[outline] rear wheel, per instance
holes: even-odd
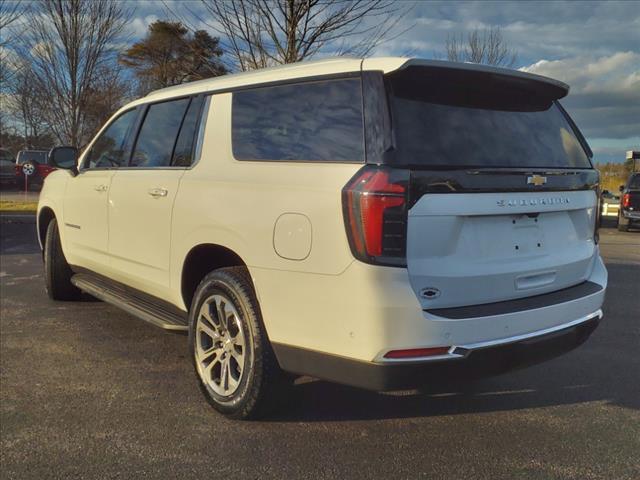
[[[256,418],[265,414],[275,406],[278,397],[287,383],[287,378],[279,368],[264,328],[259,307],[247,270],[243,267],[231,267],[213,271],[202,280],[196,291],[190,312],[189,323],[189,340],[191,355],[201,390],[215,409],[231,418],[242,419]]]
[[[71,279],[73,272],[67,262],[62,250],[57,222],[55,218],[49,222],[45,239],[44,252],[45,280],[46,291],[49,297],[53,300],[77,300],[80,296],[80,290],[71,283]]]

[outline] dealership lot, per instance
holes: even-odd
[[[0,227],[1,346],[0,391],[1,470],[3,478],[71,477],[114,478],[197,478],[225,474],[240,478],[418,478],[640,478],[640,232],[619,233],[609,219],[601,231],[602,252],[610,273],[604,322],[585,345],[563,357],[532,368],[469,384],[437,385],[420,392],[378,394],[307,379],[300,381],[279,413],[269,420],[250,423],[228,421],[213,411],[199,393],[188,357],[185,336],[165,333],[106,304],[89,300],[66,304],[49,302],[43,291],[42,266],[31,217],[2,217]]]

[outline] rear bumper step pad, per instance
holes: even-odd
[[[460,307],[431,309],[425,309],[425,312],[441,317],[451,319],[461,319],[492,316],[513,313],[546,307],[579,299],[600,292],[604,287],[594,282],[587,281],[575,286],[544,294],[518,299],[500,302]]]

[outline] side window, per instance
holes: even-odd
[[[170,166],[175,142],[187,108],[190,101],[189,97],[181,99],[154,104],[149,106],[135,145],[131,159],[130,166],[144,168]]]
[[[127,138],[127,134],[136,118],[137,114],[137,110],[133,109],[122,114],[103,131],[98,139],[93,144],[83,164],[83,168],[87,169],[94,168],[108,168],[119,167],[127,158],[125,150],[125,143]]]
[[[364,160],[361,78],[350,78],[259,88],[233,93],[232,128],[232,143],[234,157],[239,160],[276,160],[346,162],[360,162]]]
[[[195,148],[195,144],[196,132],[199,126],[199,121],[202,114],[202,108],[205,98],[203,95],[192,99],[187,111],[178,136],[171,164],[173,166],[187,167],[192,165]]]

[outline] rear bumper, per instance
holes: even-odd
[[[407,377],[419,383],[444,367],[445,375],[452,364],[475,365],[484,355],[480,355],[479,350],[504,347],[513,343],[530,343],[532,338],[575,327],[579,333],[586,330],[575,326],[600,315],[606,292],[607,270],[597,253],[584,284],[543,295],[493,304],[475,306],[470,313],[466,307],[442,311],[424,310],[410,282],[407,269],[374,266],[355,261],[340,275],[317,275],[295,272],[250,268],[268,333],[281,367],[287,371],[374,389],[390,389]],[[446,355],[406,359],[386,358],[389,351],[448,346]],[[521,364],[518,354],[512,364],[507,353],[507,361],[499,363],[503,371]],[[564,345],[564,352],[579,344]],[[553,355],[543,354],[542,359]],[[417,371],[417,376],[407,372]],[[284,302],[283,291],[287,292]]]
[[[640,221],[640,211],[631,211],[623,209],[620,210],[622,216],[626,219],[636,221]]]
[[[602,311],[598,310],[590,315],[562,325],[532,333],[480,343],[455,346],[451,347],[449,354],[432,360],[408,361],[393,363],[365,362],[274,343],[274,349],[280,363],[283,368],[294,373],[305,374],[340,383],[377,391],[384,391],[414,388],[430,383],[454,378],[458,379],[473,378],[494,375],[539,363],[566,353],[585,342],[598,325],[602,317]]]

